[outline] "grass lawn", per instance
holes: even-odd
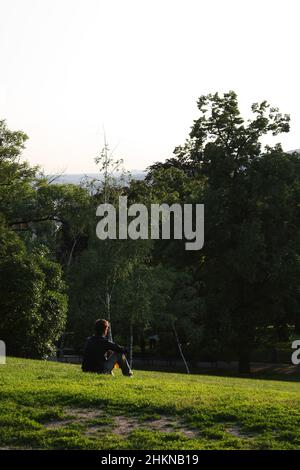
[[[156,449],[300,449],[300,384],[296,381],[287,381],[220,377],[203,375],[186,375],[169,373],[136,371],[133,379],[124,378],[118,369],[114,377],[82,373],[79,366],[58,363],[8,358],[7,365],[0,366],[0,425],[1,429],[0,448],[77,449]]]

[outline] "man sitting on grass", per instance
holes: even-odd
[[[83,356],[82,369],[85,372],[93,372],[111,374],[115,364],[118,364],[122,371],[123,375],[131,377],[133,375],[125,355],[126,349],[108,340],[107,337],[110,325],[109,321],[102,319],[98,319],[95,323],[95,334],[88,339],[85,348]]]

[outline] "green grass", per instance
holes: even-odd
[[[82,373],[79,366],[58,363],[9,358],[7,365],[0,366],[0,448],[76,449],[179,449],[300,449],[300,384],[296,381],[286,381],[238,378],[136,371],[133,379],[125,378],[117,371],[114,377]]]

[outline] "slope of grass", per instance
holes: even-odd
[[[300,449],[300,383],[296,382],[234,378],[196,375],[190,376],[169,373],[136,371],[133,379],[125,378],[117,371],[114,377],[82,373],[79,366],[48,362],[9,358],[7,365],[0,366],[0,448],[78,449],[180,449]]]

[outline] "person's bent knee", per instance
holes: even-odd
[[[121,352],[118,352],[117,355],[118,360],[122,359],[123,361],[126,357],[125,354]]]

